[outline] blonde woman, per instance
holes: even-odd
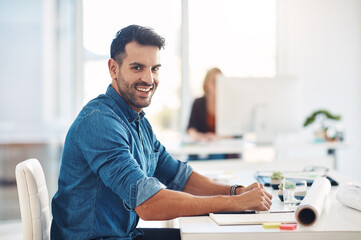
[[[196,99],[193,104],[189,122],[187,129],[187,133],[193,140],[198,141],[206,141],[213,140],[218,138],[215,132],[215,124],[216,118],[215,114],[216,96],[216,78],[223,73],[221,71],[219,68],[213,68],[208,70],[206,74],[204,79],[203,86],[204,96]]]

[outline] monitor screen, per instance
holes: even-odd
[[[277,79],[271,78],[241,78],[218,76],[216,84],[216,133],[223,136],[238,136],[251,132],[257,135],[258,140],[271,141],[279,132],[287,132],[299,130],[302,126],[302,120],[300,116],[301,95],[300,93],[301,89],[297,80],[292,78],[281,78]]]

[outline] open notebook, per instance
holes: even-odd
[[[212,220],[216,223],[221,226],[226,225],[249,225],[267,223],[296,223],[295,214],[294,212],[289,212],[287,213],[273,213],[239,214],[216,214],[210,213],[210,216]]]

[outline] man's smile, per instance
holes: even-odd
[[[153,86],[148,87],[140,86],[135,88],[138,89],[136,90],[143,92],[148,92],[153,89]]]

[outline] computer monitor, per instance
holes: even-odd
[[[216,134],[223,136],[239,136],[251,132],[256,133],[258,142],[271,142],[278,133],[294,131],[301,129],[302,121],[300,117],[301,98],[299,82],[295,79],[291,78],[242,78],[219,76],[216,83]]]

